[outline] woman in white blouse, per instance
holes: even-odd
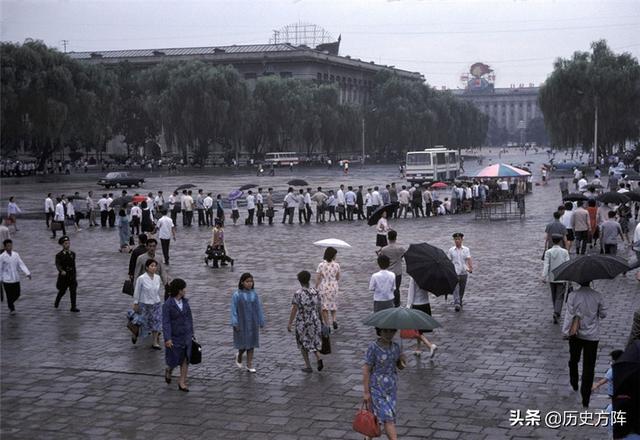
[[[387,219],[387,211],[383,211],[381,218],[378,221],[376,227],[377,236],[376,239],[376,244],[379,248],[378,253],[383,247],[388,245],[387,234],[390,229]]]
[[[159,339],[162,327],[162,306],[159,293],[161,284],[160,276],[155,274],[159,263],[153,259],[148,259],[145,264],[145,273],[141,275],[136,279],[133,298],[134,299],[133,310],[142,316],[143,324],[140,330],[139,335],[143,338],[151,334],[153,338],[152,343],[152,348],[159,350],[161,349]],[[138,337],[134,337],[131,341],[135,344]]]
[[[429,292],[419,287],[413,278],[409,276],[409,287],[407,299],[407,308],[417,309],[431,316],[431,311],[429,299]],[[425,344],[429,349],[431,358],[433,357],[437,348],[437,346],[429,341],[424,335],[423,333],[429,330],[418,330],[420,336],[416,338],[417,342],[414,353],[417,357],[421,355],[420,346],[421,342]]]

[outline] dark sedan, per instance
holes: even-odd
[[[129,188],[133,186],[140,187],[144,183],[144,179],[139,177],[130,176],[127,172],[110,172],[103,178],[98,181],[98,184],[103,186],[108,189],[112,187],[116,188],[125,186]]]

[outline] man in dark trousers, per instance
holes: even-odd
[[[140,234],[138,237],[139,241],[139,245],[132,251],[129,264],[128,274],[131,279],[133,279],[135,269],[137,260],[138,257],[143,254],[147,251],[146,243],[147,243],[147,234]]]
[[[357,220],[362,220],[366,219],[364,208],[363,186],[359,184],[358,190],[356,194],[357,216]]]
[[[76,253],[70,250],[70,241],[69,237],[64,235],[57,242],[62,246],[62,250],[55,255],[55,262],[58,273],[58,277],[56,287],[58,290],[54,305],[55,309],[59,307],[60,301],[68,289],[70,293],[71,312],[79,312],[76,306],[77,280],[76,277],[76,265],[75,263]]]

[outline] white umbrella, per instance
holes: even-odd
[[[328,238],[330,239],[326,239],[314,242],[313,244],[322,247],[329,247],[340,248],[345,249],[353,247],[346,242],[342,240],[333,238]]]

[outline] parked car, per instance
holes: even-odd
[[[134,186],[139,187],[144,183],[144,179],[139,177],[130,176],[128,172],[110,172],[103,178],[98,181],[98,185],[101,185],[108,189],[112,187],[117,188],[123,186],[130,187]]]

